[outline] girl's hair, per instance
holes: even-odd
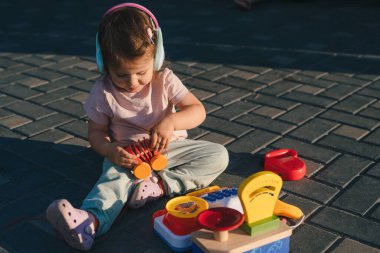
[[[155,30],[156,29],[151,19],[147,14],[140,10],[132,7],[126,7],[110,13],[103,17],[99,25],[98,30],[99,41],[101,48],[101,52],[104,63],[104,68],[107,73],[109,72],[108,66],[118,67],[122,58],[133,58],[142,56],[146,53],[151,53],[154,58],[156,52],[157,38]]]

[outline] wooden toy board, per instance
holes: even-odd
[[[278,228],[256,235],[251,236],[247,235],[244,231],[239,228],[229,232],[229,237],[227,241],[223,242],[216,241],[214,238],[213,232],[208,230],[203,229],[192,233],[191,236],[192,241],[204,252],[210,253],[214,252],[223,253],[240,253],[259,248],[263,246],[291,236],[292,232],[291,228],[284,223],[280,222]]]

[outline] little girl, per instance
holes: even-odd
[[[47,208],[47,218],[51,224],[63,237],[66,242],[75,249],[89,250],[92,246],[95,237],[106,233],[125,205],[131,208],[139,208],[147,202],[165,195],[172,196],[182,194],[190,190],[206,187],[225,170],[228,164],[228,153],[224,146],[206,141],[186,139],[187,135],[186,129],[195,128],[203,122],[206,114],[203,105],[183,84],[171,70],[162,67],[164,59],[164,51],[161,31],[156,19],[150,11],[141,5],[125,3],[113,7],[105,13],[100,23],[96,40],[97,53],[96,58],[99,69],[103,74],[92,89],[84,107],[89,118],[88,135],[90,144],[101,155],[105,157],[101,176],[84,201],[80,209],[76,209],[65,199],[55,201]],[[157,174],[153,173],[146,179],[138,182],[130,170],[137,164],[136,157],[125,151],[125,147],[144,138],[149,138],[152,150],[164,151],[168,159],[168,166]]]

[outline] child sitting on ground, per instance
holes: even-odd
[[[103,75],[94,85],[84,107],[89,118],[88,135],[90,144],[101,155],[105,157],[101,176],[84,201],[80,209],[76,209],[65,199],[55,201],[47,208],[47,217],[52,226],[61,234],[66,242],[75,249],[88,250],[92,247],[95,237],[107,232],[126,204],[130,208],[139,208],[147,202],[165,195],[172,196],[182,194],[190,190],[206,187],[225,170],[228,164],[228,153],[224,146],[206,141],[186,139],[187,135],[186,129],[195,128],[204,121],[206,114],[203,105],[183,84],[171,70],[162,67],[164,59],[164,51],[161,31],[156,19],[150,11],[144,7],[133,3],[124,3],[111,8],[102,16],[97,35],[97,64]],[[167,168],[151,175],[146,179],[138,181],[130,171],[137,164],[136,157],[126,151],[125,147],[144,138],[150,138],[151,149],[158,151],[162,150],[167,154],[168,162]]]

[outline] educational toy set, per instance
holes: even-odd
[[[154,215],[154,230],[169,246],[173,251],[180,252],[191,250],[196,253],[207,252],[214,252],[225,253],[240,252],[261,253],[268,252],[285,253],[289,252],[290,237],[292,233],[292,227],[280,220],[282,216],[299,222],[303,221],[304,215],[299,208],[283,202],[278,199],[282,186],[283,178],[271,171],[263,171],[254,174],[245,179],[238,188],[221,188],[217,186],[213,186],[190,193],[184,196],[171,199],[166,205],[166,209],[157,211]],[[291,161],[283,161],[286,168],[282,171],[290,171],[290,180],[299,179],[306,168],[302,167],[303,171],[299,174],[299,169],[292,170]],[[289,156],[288,151],[281,150],[275,154]],[[298,169],[302,164],[293,159]],[[295,170],[298,175],[292,174]],[[281,165],[281,162],[276,164]]]

